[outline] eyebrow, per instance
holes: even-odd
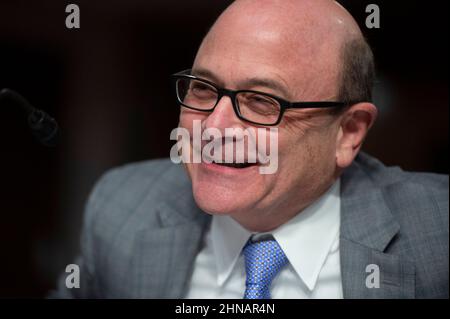
[[[272,79],[268,78],[264,78],[254,77],[238,83],[238,86],[242,87],[246,87],[259,86],[268,88],[281,93],[283,97],[291,97],[284,85]],[[202,68],[196,68],[192,70],[192,74],[199,77],[204,77],[219,85],[223,86],[224,83],[212,72],[206,69]]]

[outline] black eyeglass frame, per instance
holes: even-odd
[[[223,96],[227,96],[231,99],[234,112],[239,119],[256,125],[265,126],[274,126],[278,125],[283,117],[285,110],[296,108],[300,109],[311,108],[319,108],[344,107],[348,105],[355,104],[336,101],[321,101],[315,102],[311,101],[299,102],[291,102],[272,94],[259,91],[249,90],[234,90],[218,87],[215,83],[205,79],[197,77],[191,74],[192,69],[187,69],[172,75],[174,82],[176,93],[177,102],[187,108],[199,111],[208,112],[212,112],[215,108]],[[272,124],[263,124],[246,119],[240,112],[236,96],[236,94],[243,93],[254,93],[269,97],[277,101],[280,106],[280,112],[277,121]],[[209,109],[200,109],[186,105],[181,101],[178,89],[177,81],[183,78],[194,79],[205,83],[214,87],[217,91],[217,100],[214,106]]]

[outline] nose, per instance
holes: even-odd
[[[223,96],[218,103],[212,112],[211,112],[203,123],[204,125],[204,129],[209,128],[216,128],[220,130],[224,134],[225,128],[243,127],[243,123],[236,115],[233,107],[231,98],[228,96]]]

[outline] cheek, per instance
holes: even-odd
[[[179,120],[179,127],[182,127],[188,129],[191,133],[192,131],[193,125],[193,121],[195,120],[199,120],[203,122],[207,117],[208,113],[204,112],[200,112],[198,111],[192,110],[182,107],[180,111]]]
[[[280,129],[279,140],[279,153],[280,169],[287,179],[295,183],[302,179],[304,182],[312,182],[318,178],[322,178],[326,175],[334,170],[335,160],[335,138],[332,130],[319,129],[303,124],[297,124],[295,129],[292,127]]]

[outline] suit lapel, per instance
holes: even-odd
[[[340,246],[341,272],[343,284],[344,298],[414,298],[415,272],[413,263],[404,257],[387,253],[386,250],[400,230],[400,226],[391,213],[382,193],[382,189],[376,186],[359,164],[355,163],[350,169],[343,174],[341,181],[341,229]],[[376,282],[379,270],[379,288],[371,287],[371,283]],[[365,281],[369,281],[368,286]]]
[[[137,248],[141,252],[136,259],[135,272],[137,286],[136,293],[138,298],[181,298],[184,296],[187,283],[191,273],[193,264],[201,242],[202,234],[202,227],[196,223],[185,223],[187,224],[159,229],[150,229],[143,234],[140,239]]]
[[[198,208],[193,199],[190,189],[178,190],[178,198],[168,202],[162,202],[157,209],[158,223],[143,229],[137,234],[134,247],[136,251],[133,255],[131,263],[133,285],[131,290],[134,298],[181,298],[185,295],[188,282],[190,278],[196,256],[201,247],[204,232],[210,220],[209,216]],[[154,205],[154,200],[149,197],[149,203],[141,206],[143,210]]]
[[[341,253],[341,271],[343,284],[344,298],[349,299],[357,299],[380,298],[386,299],[411,298],[415,298],[415,277],[414,266],[410,261],[369,248],[341,237],[340,249]],[[376,265],[379,272],[379,288],[369,288],[372,281],[370,276],[375,275],[374,268],[367,268]],[[367,281],[369,281],[369,286],[365,286]]]

